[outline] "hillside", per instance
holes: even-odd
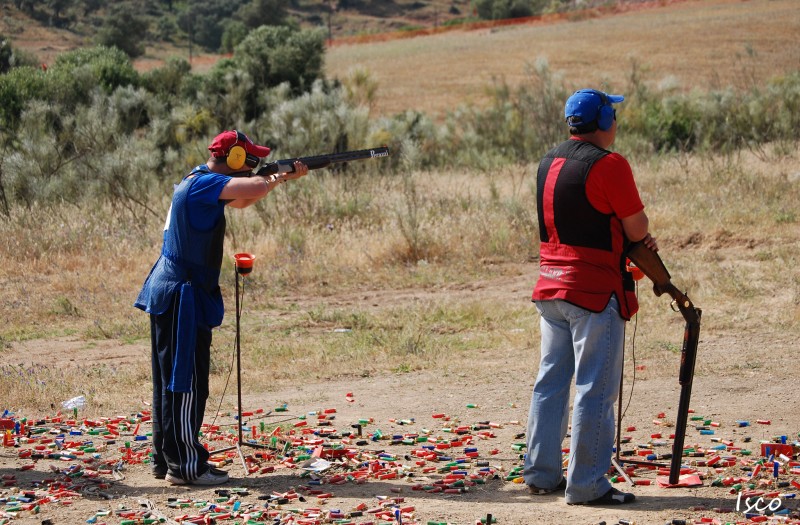
[[[290,3],[289,16],[305,28],[321,27],[327,31],[331,39],[404,30],[433,28],[463,20],[472,16],[471,0],[396,0],[376,2],[365,0],[299,0]],[[62,22],[57,28],[52,20],[52,14],[44,4],[34,5],[32,14],[21,11],[12,2],[1,2],[0,7],[0,33],[10,38],[14,46],[33,54],[44,63],[50,63],[58,53],[77,47],[91,45],[99,25],[107,14],[107,9],[98,9],[88,21],[75,14],[73,22]],[[177,32],[169,36],[169,41],[160,39],[155,35],[148,35],[148,46],[144,62],[158,58],[165,54],[178,54],[188,57],[190,52],[189,39],[185,33]],[[139,13],[150,17],[151,31],[160,18],[175,20],[176,12],[170,12],[164,7],[156,11],[140,8]],[[195,46],[192,55],[204,57],[204,51]],[[150,2],[157,5],[163,2]]]
[[[287,10],[290,18],[304,28],[321,28],[326,31],[331,45],[406,37],[456,28],[468,30],[495,24],[534,22],[543,17],[549,21],[566,16],[577,18],[595,17],[600,13],[619,12],[685,1],[681,0],[618,0],[611,2],[604,0],[561,1],[560,14],[548,14],[536,17],[499,20],[481,20],[476,9],[476,0],[391,0],[385,1],[355,0],[293,0]],[[81,2],[76,0],[57,17],[47,3],[17,2],[0,2],[0,33],[10,39],[14,47],[34,55],[44,64],[50,64],[58,54],[74,48],[92,45],[96,35],[110,11],[108,6],[98,8],[87,15],[79,9]],[[178,8],[166,7],[173,2],[126,0],[139,8],[134,12],[148,20],[149,28],[145,54],[136,61],[140,70],[155,67],[166,57],[175,55],[186,57],[201,71],[215,57],[197,45],[191,46],[187,32],[176,30],[166,33],[159,27],[177,23],[180,13]],[[239,0],[238,4],[242,5],[258,0]],[[28,6],[24,12],[17,8],[18,4]]]
[[[785,45],[800,33],[800,19],[796,0],[707,0],[641,5],[645,7],[611,15],[535,22],[529,24],[444,33],[421,38],[376,42],[369,45],[342,45],[331,48],[326,55],[326,71],[330,77],[342,77],[355,68],[365,68],[378,86],[374,108],[381,114],[393,114],[409,109],[440,115],[463,104],[478,104],[487,99],[486,89],[503,80],[512,86],[530,81],[529,70],[539,60],[546,60],[552,73],[562,76],[568,86],[576,89],[588,85],[601,86],[611,91],[626,89],[633,75],[666,93],[731,88],[742,90],[763,86],[768,79],[800,70],[800,47]]]
[[[345,76],[356,67],[366,69],[378,87],[372,108],[379,114],[392,114],[411,109],[439,115],[460,105],[486,101],[486,89],[502,79],[512,85],[528,80],[528,69],[538,60],[546,60],[552,71],[566,78],[569,85],[597,84],[612,89],[623,89],[634,72],[647,81],[674,90],[735,88],[742,89],[762,84],[764,80],[800,69],[800,46],[786,46],[800,31],[796,0],[688,0],[628,1],[591,9],[592,2],[585,2],[568,14],[510,21],[451,23],[466,14],[471,0],[396,0],[389,2],[341,1],[330,18],[327,0],[296,1],[293,14],[306,27],[330,25],[332,37],[326,57],[326,74],[332,78]],[[44,26],[5,3],[0,6],[0,32],[11,39],[12,45],[36,56],[47,65],[60,53],[92,43],[92,34]],[[157,67],[169,56],[187,57],[196,73],[206,72],[219,56],[181,42],[150,42],[144,55],[134,62],[141,72]]]

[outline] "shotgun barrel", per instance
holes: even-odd
[[[688,296],[672,284],[670,275],[658,254],[639,241],[631,244],[627,252],[628,257],[653,283],[653,289],[656,296],[660,296],[664,293],[670,295],[686,322],[678,377],[681,388],[670,469],[669,483],[674,485],[678,483],[685,439],[691,394],[699,337],[702,311],[694,306]]]
[[[290,173],[294,171],[294,162],[299,161],[305,164],[310,171],[327,167],[332,164],[373,158],[388,157],[390,154],[388,147],[384,146],[376,148],[335,153],[323,155],[283,159],[273,162],[268,163],[257,171],[257,175],[262,175],[266,176],[285,173]]]

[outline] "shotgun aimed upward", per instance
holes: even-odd
[[[294,172],[294,162],[299,161],[306,165],[310,171],[327,167],[332,164],[373,158],[388,157],[390,153],[388,147],[383,147],[314,156],[284,159],[268,163],[257,171],[257,175],[267,176],[285,173],[290,173]]]

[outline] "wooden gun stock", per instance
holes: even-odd
[[[660,296],[665,293],[672,297],[675,303],[687,322],[694,322],[699,320],[699,315],[686,294],[682,292],[671,283],[671,277],[663,262],[657,253],[649,249],[641,240],[629,246],[627,256],[653,283],[653,290],[656,296]]]
[[[657,253],[651,250],[641,241],[629,245],[627,256],[653,283],[653,289],[656,296],[660,296],[664,293],[668,291],[671,286],[671,277],[663,262]]]

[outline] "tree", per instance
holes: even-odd
[[[126,3],[114,5],[97,34],[96,40],[99,45],[118,48],[130,57],[135,58],[142,55],[145,49],[144,44],[148,28],[148,23],[146,19],[137,14],[133,6]]]
[[[189,35],[190,41],[195,43],[210,51],[218,51],[221,46],[223,34],[233,15],[242,5],[242,0],[193,0],[186,4],[177,17],[178,27]]]
[[[323,30],[307,30],[297,31],[285,26],[261,26],[249,34],[237,47],[234,53],[234,60],[241,64],[241,68],[249,72],[258,86],[276,86],[287,81],[296,93],[309,88],[316,79],[321,78],[323,72],[325,35]]]
[[[73,6],[76,0],[47,0],[46,4],[52,12],[52,19],[51,25],[58,27],[62,26],[61,16],[63,12]]]
[[[7,74],[0,75],[0,123],[0,128],[7,129],[15,129],[23,111],[31,100],[38,99],[43,99],[47,97],[47,84],[44,74],[41,70],[30,67],[19,67],[11,69]]]
[[[534,15],[534,5],[531,0],[475,0],[474,4],[479,17],[485,19],[493,20],[509,18],[518,18]]]
[[[236,17],[249,28],[254,29],[261,26],[279,26],[287,24],[289,15],[288,10],[289,0],[255,0],[242,6],[236,13]]]
[[[45,76],[48,86],[48,96],[50,100],[62,103],[70,110],[78,105],[90,103],[93,92],[99,88],[108,95],[121,86],[138,85],[139,77],[126,54],[118,48],[100,46],[92,48],[81,48],[59,55]]]
[[[82,0],[83,11],[84,17],[85,17],[98,10],[103,6],[103,0]]]
[[[241,22],[237,21],[233,21],[225,25],[226,26],[222,36],[221,51],[228,53],[233,52],[234,48],[245,39],[249,31],[247,27]]]

